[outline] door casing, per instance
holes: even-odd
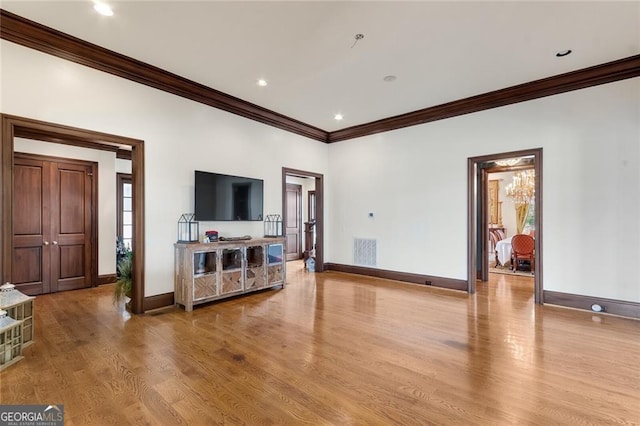
[[[282,170],[282,201],[283,223],[283,233],[286,220],[286,180],[287,176],[310,178],[315,178],[316,205],[316,254],[315,271],[320,272],[324,271],[324,186],[324,176],[318,173],[283,167]]]
[[[486,252],[488,227],[487,202],[488,180],[480,169],[480,165],[485,162],[518,157],[533,156],[535,176],[535,192],[536,200],[534,208],[535,214],[535,225],[536,233],[535,244],[534,299],[536,304],[543,304],[543,226],[542,208],[543,204],[543,192],[542,188],[543,178],[543,148],[532,149],[494,154],[468,158],[467,165],[468,172],[467,215],[468,242],[467,253],[467,292],[473,295],[476,291],[476,281],[479,272],[481,277],[486,276],[484,261],[478,266],[478,241],[482,242],[482,249]],[[482,259],[486,258],[486,253],[480,253]]]
[[[13,235],[12,206],[12,187],[14,144],[14,138],[17,137],[111,151],[118,153],[124,147],[130,147],[131,156],[134,203],[133,225],[134,229],[134,245],[136,249],[133,255],[133,272],[134,282],[132,292],[132,313],[143,313],[145,288],[144,281],[145,248],[144,243],[144,141],[136,139],[83,129],[6,114],[0,114],[2,126],[0,133],[0,225],[0,272],[3,282],[9,281],[11,274],[11,235]]]

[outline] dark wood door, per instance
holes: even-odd
[[[49,185],[50,163],[41,161],[21,158],[16,156],[14,162],[13,185],[13,241],[12,264],[12,281],[21,292],[32,295],[41,294],[50,292],[50,206],[50,189]]]
[[[302,258],[301,235],[301,185],[291,184],[287,183],[286,188],[286,207],[287,211],[285,228],[286,242],[286,256],[287,260],[296,260]]]
[[[92,176],[91,167],[77,164],[53,163],[52,167],[53,181],[52,189],[51,262],[51,292],[77,289],[91,286],[91,236],[92,208],[91,204],[92,192],[91,180]]]
[[[93,211],[92,206],[94,165],[75,162],[52,161],[16,154],[14,162],[14,192],[13,215],[14,227],[12,265],[12,281],[24,293],[33,295],[88,287],[92,286],[92,239]]]

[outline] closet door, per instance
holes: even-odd
[[[90,166],[57,162],[51,164],[52,189],[51,239],[50,251],[51,255],[51,292],[77,289],[91,286],[91,253],[90,249],[91,239],[91,216],[92,212],[91,203],[91,182],[92,174]]]
[[[16,154],[14,161],[13,244],[12,265],[12,281],[19,290],[27,294],[34,295],[88,287],[92,286],[92,227],[93,171],[95,166],[75,161],[52,161],[22,154]]]
[[[50,223],[50,166],[49,162],[27,159],[16,156],[14,162],[13,185],[13,230],[12,281],[18,290],[31,295],[50,293]]]

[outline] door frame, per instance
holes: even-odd
[[[117,153],[122,151],[131,152],[134,215],[133,220],[134,229],[133,236],[135,251],[133,255],[133,268],[132,309],[133,313],[144,313],[143,305],[145,288],[144,277],[145,252],[144,243],[144,141],[136,139],[83,129],[6,114],[0,114],[2,126],[0,133],[0,176],[2,180],[0,187],[0,264],[3,283],[11,280],[12,264],[12,257],[11,253],[13,229],[12,210],[14,138],[18,137],[28,139],[110,151]]]
[[[535,172],[535,216],[534,220],[536,233],[535,243],[534,298],[536,304],[543,304],[543,264],[541,260],[543,256],[543,220],[542,216],[543,196],[542,184],[543,180],[543,148],[538,148],[518,151],[499,153],[468,158],[467,165],[468,176],[467,193],[467,227],[468,231],[467,264],[468,271],[467,278],[467,292],[473,295],[476,291],[476,280],[478,276],[478,241],[482,241],[481,255],[483,260],[486,257],[488,233],[487,195],[488,185],[487,172],[482,170],[478,179],[480,164],[492,161],[517,157],[533,156],[533,168]],[[486,275],[486,267],[484,260],[480,269],[481,278]]]
[[[289,168],[282,167],[282,190],[281,195],[282,201],[283,223],[283,234],[286,221],[286,180],[287,176],[307,178],[315,178],[316,204],[316,257],[315,268],[316,272],[323,272],[325,268],[324,261],[324,176],[318,173]]]

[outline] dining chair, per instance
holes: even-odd
[[[530,261],[531,269],[531,273],[534,274],[535,264],[535,241],[532,236],[524,234],[518,234],[513,236],[511,243],[512,248],[511,259],[513,267],[513,271],[516,272],[520,266],[518,261],[526,260]]]

